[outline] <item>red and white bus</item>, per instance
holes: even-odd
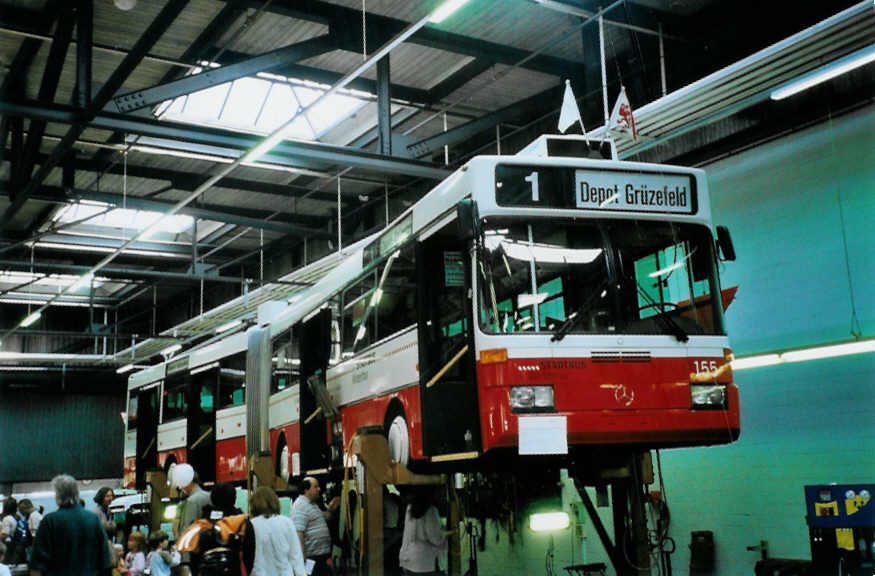
[[[517,156],[477,156],[437,186],[380,233],[360,243],[325,276],[295,296],[269,324],[254,327],[131,376],[125,470],[130,482],[143,466],[165,465],[170,461],[193,461],[207,480],[245,479],[245,393],[260,385],[245,367],[271,365],[268,427],[278,473],[287,477],[339,467],[344,447],[359,428],[379,426],[386,432],[394,460],[415,464],[472,461],[485,465],[538,453],[562,457],[588,447],[614,445],[644,449],[730,443],[739,436],[738,390],[733,382],[718,271],[722,261],[735,258],[727,231],[712,226],[707,180],[700,169],[613,160],[608,142],[587,144],[581,138],[544,136]],[[266,330],[271,346],[252,346],[254,330]]]

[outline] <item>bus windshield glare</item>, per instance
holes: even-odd
[[[505,219],[491,219],[484,224],[478,252],[479,320],[483,332],[498,334],[521,333],[553,333],[555,341],[568,334],[670,334],[684,341],[688,335],[723,335],[724,331],[712,237],[709,229],[702,225],[641,220],[557,221],[524,221]]]

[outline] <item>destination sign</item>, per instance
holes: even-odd
[[[611,171],[575,170],[576,206],[581,209],[611,211],[624,211],[674,213],[693,214],[696,210],[695,192],[692,175],[637,173]]]

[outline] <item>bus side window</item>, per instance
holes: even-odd
[[[351,356],[356,349],[360,350],[375,340],[374,335],[374,314],[368,314],[368,305],[375,289],[375,278],[376,270],[369,272],[356,284],[344,292],[343,299],[342,324],[342,355]]]
[[[129,431],[135,430],[137,425],[138,398],[136,389],[129,392],[129,397],[128,410],[126,415],[127,427]]]
[[[185,380],[178,381],[165,388],[164,392],[163,421],[165,422],[186,417],[188,408],[187,395],[188,382]],[[165,387],[167,385],[165,380]]]
[[[387,265],[391,266],[383,282],[375,302],[376,312],[376,326],[377,334],[375,340],[381,340],[416,323],[416,278],[415,247],[411,242],[401,250],[399,257],[388,261],[379,267],[381,280]]]
[[[221,360],[219,372],[219,408],[243,405],[245,401],[245,371],[246,353],[242,352]]]

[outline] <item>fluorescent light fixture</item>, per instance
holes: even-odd
[[[739,358],[732,360],[731,365],[733,370],[739,370],[772,365],[781,363],[781,357],[777,354],[767,354],[743,358]]]
[[[123,374],[128,372],[134,369],[135,365],[131,363],[120,367],[116,370],[117,374]]]
[[[790,350],[779,353],[771,353],[734,359],[731,363],[733,370],[739,370],[786,363],[797,362],[835,357],[858,354],[875,352],[875,339],[863,340]]]
[[[816,85],[827,81],[859,67],[875,61],[875,43],[867,47],[856,51],[829,64],[822,66],[795,79],[774,90],[771,94],[771,100],[780,100],[796,94]]]
[[[20,324],[20,327],[24,328],[28,327],[33,324],[41,318],[41,311],[37,311],[30,314],[23,319]]]
[[[547,532],[567,529],[570,524],[569,515],[565,512],[550,512],[548,513],[542,513],[532,514],[529,519],[530,529],[534,532]]]
[[[220,362],[216,361],[215,362],[209,363],[198,367],[191,370],[190,373],[191,375],[195,375],[212,369],[220,366]]]
[[[37,242],[32,245],[37,248],[43,248],[63,250],[68,250],[80,252],[89,252],[110,253],[115,252],[115,248],[106,247],[71,244],[60,242]],[[190,255],[172,253],[149,250],[133,249],[124,249],[121,253],[129,255],[136,255],[151,256],[176,259],[191,259]]]
[[[240,325],[243,320],[237,319],[218,326],[215,330],[216,333],[222,333],[230,330]]]
[[[235,159],[222,156],[177,150],[168,148],[164,148],[149,146],[138,145],[131,148],[134,151],[156,155],[171,156],[189,159],[204,160],[219,163],[232,163]]]
[[[429,18],[429,23],[440,23],[455,12],[469,0],[446,0],[442,5],[433,12]]]
[[[875,339],[871,339],[834,345],[822,346],[792,351],[781,354],[782,360],[786,362],[794,362],[857,354],[871,352],[875,352]]]
[[[178,351],[182,349],[182,345],[178,343],[170,346],[160,351],[161,356],[169,356]]]

